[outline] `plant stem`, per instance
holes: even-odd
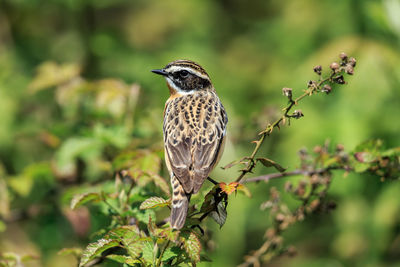
[[[271,134],[274,128],[280,128],[280,123],[287,119],[294,117],[288,114],[292,107],[298,104],[298,102],[307,96],[311,96],[315,92],[319,92],[320,88],[325,82],[332,81],[337,73],[337,78],[340,74],[341,76],[341,72],[338,73],[332,72],[330,76],[326,78],[321,80],[313,86],[305,90],[305,92],[294,100],[289,96],[289,104],[283,109],[285,112],[281,117],[271,124],[268,124],[264,131],[259,134],[261,135],[259,139],[255,141],[253,141],[256,145],[250,157],[247,158],[247,167],[241,170],[241,174],[239,176],[235,181],[240,182],[244,176],[248,173],[252,172],[255,166],[256,166],[256,162],[255,157],[264,141],[266,136]]]
[[[169,245],[170,244],[170,240],[169,239],[163,247],[160,253],[160,257],[159,255],[156,266],[157,267],[161,266],[162,260],[163,255],[165,251]]]

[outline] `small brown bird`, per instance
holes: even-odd
[[[224,108],[218,97],[209,77],[205,70],[199,65],[192,61],[186,60],[175,60],[162,69],[151,70],[155,73],[165,77],[170,92],[170,96],[165,105],[163,129],[166,164],[170,174],[173,191],[171,216],[170,220],[172,228],[180,229],[184,226],[186,218],[191,195],[197,193],[205,180],[218,162],[223,152],[226,129],[228,118]]]

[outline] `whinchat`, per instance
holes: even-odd
[[[171,179],[171,185],[173,190],[171,215],[170,219],[171,227],[175,229],[181,229],[185,223],[191,195],[197,193],[221,157],[223,151],[228,118],[224,108],[206,71],[195,62],[187,60],[177,60],[168,64],[162,69],[151,70],[155,73],[165,77],[171,95],[165,103],[163,128],[165,155],[165,160]]]

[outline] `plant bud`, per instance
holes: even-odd
[[[334,71],[337,71],[339,68],[340,67],[338,63],[337,62],[333,62],[330,64],[330,68]]]
[[[354,70],[352,66],[351,65],[347,65],[345,68],[345,72],[350,75],[353,75],[354,74]]]
[[[349,64],[350,65],[354,68],[356,65],[356,59],[352,57],[351,56],[348,62]]]
[[[282,89],[283,95],[289,98],[293,97],[292,96],[292,88],[286,88],[286,87]]]
[[[318,74],[319,75],[321,75],[322,70],[322,66],[320,65],[318,65],[313,68],[314,72]]]
[[[341,52],[339,56],[341,60],[346,61],[347,61],[348,57],[346,53],[342,52],[342,54]]]
[[[346,83],[344,79],[343,75],[340,75],[340,76],[333,78],[333,81],[338,84],[344,84]]]
[[[321,92],[323,92],[327,94],[329,94],[332,90],[331,86],[327,84],[326,85],[325,84],[321,90]]]
[[[275,218],[276,221],[279,222],[283,222],[285,219],[285,215],[281,213],[278,213]]]
[[[344,146],[342,144],[338,144],[336,147],[336,151],[340,152],[344,150]]]
[[[316,82],[316,81],[311,80],[307,83],[307,87],[310,88],[316,88],[317,87]]]
[[[297,119],[299,119],[299,118],[304,116],[304,115],[300,109],[299,110],[295,110],[293,113],[293,117]]]

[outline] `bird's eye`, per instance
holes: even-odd
[[[183,70],[179,72],[180,77],[185,78],[189,75],[189,72],[185,70]]]

